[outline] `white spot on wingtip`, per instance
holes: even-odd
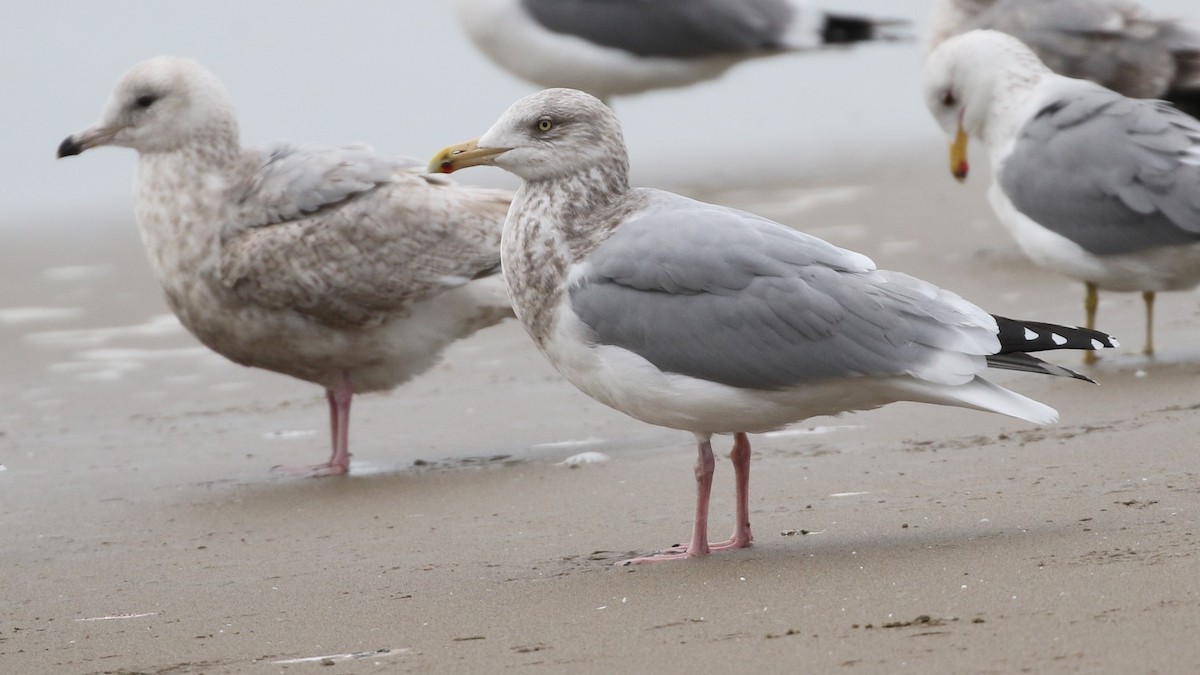
[[[1032,341],[1038,339],[1038,334],[1034,331],[1027,327],[1025,327],[1024,332],[1024,336],[1026,340]]]
[[[1051,338],[1056,345],[1065,345],[1068,341],[1066,338],[1056,333],[1051,333]]]

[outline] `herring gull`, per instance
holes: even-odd
[[[510,0],[454,0],[456,14],[471,40],[497,64],[519,77],[545,87],[574,87],[604,99],[660,88],[684,86],[718,77],[735,64],[748,59],[876,39],[896,39],[889,27],[904,23],[822,11],[803,0]]]
[[[903,274],[876,269],[871,259],[758,216],[651,189],[629,188],[626,150],[617,118],[600,100],[577,90],[551,88],[518,101],[479,139],[445,149],[430,163],[430,170],[450,171],[481,164],[497,165],[523,179],[505,223],[501,246],[504,274],[517,316],[544,355],[574,385],[597,400],[642,421],[694,433],[698,445],[696,513],[690,543],[634,562],[674,560],[752,544],[748,510],[750,433],[769,431],[809,417],[875,408],[896,401],[917,401],[996,412],[1037,423],[1051,423],[1058,416],[1052,408],[993,384],[979,374],[988,366],[1083,378],[1030,355],[1029,351],[1060,348],[1097,349],[1115,344],[1100,332],[996,318],[952,293]],[[731,540],[711,545],[707,539],[708,505],[714,466],[711,435],[734,434],[732,460],[736,476],[736,526]]]
[[[213,74],[190,59],[162,56],[136,64],[119,81],[98,122],[62,141],[57,155],[64,158],[104,144],[137,150],[136,219],[153,269],[177,318],[203,344],[234,362],[286,374],[325,387],[330,411],[332,451],[329,462],[306,468],[311,475],[346,474],[349,466],[348,429],[352,395],[390,389],[430,368],[446,345],[512,315],[498,270],[500,231],[510,194],[458,186],[440,177],[425,175],[416,160],[376,152],[363,145],[324,147],[279,143],[260,148],[242,148],[234,108],[227,90]]]
[[[1200,115],[1200,35],[1195,26],[1174,18],[1155,18],[1142,6],[1129,0],[938,0],[931,17],[931,28],[927,46],[930,51],[950,37],[974,29],[992,29],[1011,34],[1027,44],[1051,70],[1069,77],[1087,79],[1134,98],[1164,98],[1191,115]]]
[[[1086,326],[1094,327],[1099,289],[1142,292],[1145,304],[1145,355],[1153,354],[1153,303],[1156,292],[1189,289],[1200,283],[1200,122],[1163,102],[1128,98],[1094,83],[1053,74],[1025,44],[1006,34],[993,31],[972,31],[946,41],[931,54],[925,65],[924,94],[928,108],[951,138],[951,169],[960,180],[966,178],[968,137],[979,138],[988,148],[994,176],[989,195],[994,211],[1028,257],[1041,266],[1085,283]]]

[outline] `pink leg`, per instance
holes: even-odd
[[[353,391],[348,374],[344,373],[342,385],[336,390],[327,390],[326,395],[329,406],[332,453],[327,463],[297,467],[279,466],[273,467],[272,471],[280,471],[291,474],[319,477],[339,475],[345,475],[348,471],[350,454],[348,448],[348,436],[350,412]]]
[[[750,525],[748,500],[751,448],[747,435],[743,433],[736,433],[734,437],[734,444],[730,457],[733,464],[735,473],[736,517],[735,529],[730,539],[719,543],[710,544],[711,552],[749,547],[753,539]]]
[[[696,509],[691,543],[685,548],[679,547],[650,556],[621,561],[617,565],[626,565],[663,562],[707,555],[709,551],[709,544],[707,540],[707,523],[713,474],[716,466],[711,447],[710,436],[697,434],[698,442],[698,454],[695,470],[697,492]]]
[[[735,433],[734,438],[734,445],[730,456],[735,473],[736,521],[733,534],[728,540],[716,543],[710,542],[709,547],[710,552],[750,547],[753,539],[750,527],[748,501],[749,478],[751,447],[746,433]],[[683,552],[687,550],[684,545],[676,545],[669,550],[675,552]]]

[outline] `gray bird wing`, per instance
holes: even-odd
[[[459,186],[447,180],[422,175],[415,160],[378,154],[363,146],[323,147],[278,145],[255,154],[259,169],[242,185],[233,188],[241,209],[223,228],[220,272],[223,283],[245,301],[269,307],[290,309],[330,325],[369,325],[403,312],[411,304],[499,270],[499,237],[510,198],[507,193]]]
[[[959,384],[970,380],[985,367],[983,356],[999,351],[996,323],[988,314],[953,294],[906,275],[876,270],[870,259],[754,215],[657,192],[647,205],[583,260],[569,292],[569,307],[593,333],[596,343],[628,349],[665,371],[748,389],[777,390],[834,378],[907,374],[938,383]]]
[[[1152,19],[1138,3],[1123,0],[1000,0],[967,27],[989,28],[1014,35],[1031,47],[1051,70],[1067,76],[1091,80],[1129,96],[1141,98],[1164,96],[1176,75],[1176,50],[1185,50],[1189,31],[1177,21]]]
[[[740,54],[783,49],[787,47],[781,41],[793,16],[794,8],[783,0],[521,0],[528,13],[548,30],[582,38],[596,44],[626,51],[642,57],[700,57],[724,54]]]
[[[1130,99],[1091,83],[1065,81],[1022,128],[997,177],[1000,187],[1017,209],[1044,227],[1071,240],[1095,255],[1109,255],[1200,241],[1200,122],[1158,101]]]

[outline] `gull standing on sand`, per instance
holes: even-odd
[[[800,0],[454,0],[456,13],[470,39],[497,64],[519,77],[545,87],[569,87],[585,90],[602,99],[660,88],[684,86],[718,77],[735,64],[748,59],[877,39],[897,39],[886,28],[902,23],[823,11]]]
[[[201,343],[237,363],[283,373],[325,387],[330,410],[332,453],[329,462],[308,468],[312,475],[346,474],[349,466],[348,431],[351,398],[356,393],[387,390],[432,367],[444,346],[512,315],[499,274],[499,237],[510,194],[463,187],[423,173],[412,159],[377,153],[365,146],[316,147],[283,143],[253,149],[241,147],[235,113],[228,91],[212,73],[190,59],[162,56],[138,63],[120,79],[98,122],[62,141],[57,156],[71,156],[101,145],[128,147],[139,151],[135,185],[137,222],[153,269],[177,318]]]
[[[1153,304],[1156,292],[1189,289],[1200,283],[1200,122],[1163,102],[1128,98],[1091,82],[1053,74],[1029,48],[1013,37],[996,31],[972,31],[946,41],[929,56],[924,70],[924,96],[931,113],[951,138],[951,170],[961,181],[967,176],[967,143],[972,136],[987,145],[995,179],[988,193],[995,212],[1023,250],[1038,265],[1085,283],[1086,326],[1094,327],[1099,289],[1142,292],[1145,304],[1145,355],[1153,354]]]
[[[1176,106],[1192,115],[1200,115],[1200,32],[1179,19],[1152,17],[1146,9],[1129,0],[937,0],[930,22],[931,27],[927,48],[931,51],[951,36],[975,29],[997,30],[1015,36],[1031,48],[1050,69],[1065,76],[1091,80],[1132,98],[1160,98],[1172,101]]]
[[[698,443],[696,520],[689,546],[629,562],[671,560],[751,545],[748,499],[750,445],[746,433],[768,431],[809,417],[875,408],[896,401],[918,401],[996,412],[1037,423],[1051,423],[1058,416],[1052,408],[990,383],[979,375],[988,366],[1082,378],[1025,352],[1061,348],[1096,349],[1115,344],[1104,333],[996,318],[952,293],[903,274],[877,270],[870,259],[761,217],[656,190],[629,188],[627,152],[616,116],[600,100],[577,90],[551,88],[518,101],[479,139],[443,150],[430,164],[430,170],[452,171],[473,165],[494,164],[524,179],[503,228],[502,251],[504,273],[517,316],[545,356],[573,384],[598,401],[648,423],[693,432]],[[730,541],[710,545],[707,538],[708,505],[714,466],[711,435],[734,434],[732,458],[736,475],[736,527]]]

